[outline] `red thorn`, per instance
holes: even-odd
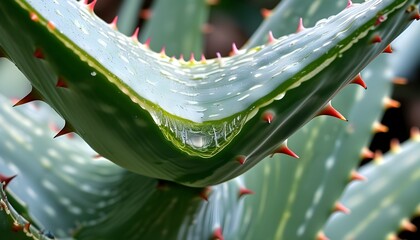
[[[373,132],[376,133],[384,133],[388,132],[389,128],[386,126],[378,122],[374,122],[373,127]]]
[[[30,225],[31,225],[29,222],[25,224],[23,230],[24,232],[29,233],[30,233]]]
[[[111,27],[112,28],[116,30],[117,30],[118,15],[117,17],[116,15],[110,24],[109,24]]]
[[[303,24],[303,19],[301,18],[299,18],[299,21],[298,26],[296,30],[296,33],[300,32],[304,30],[305,30],[305,28]]]
[[[31,12],[30,15],[30,19],[34,22],[38,22],[39,20],[39,18],[37,14],[33,12]]]
[[[139,31],[140,31],[139,27],[137,27],[131,37],[135,42],[138,42]]]
[[[406,78],[400,77],[394,77],[396,78],[392,79],[393,84],[398,85],[406,85],[408,81]]]
[[[400,102],[390,98],[386,97],[385,99],[384,97],[384,107],[387,109],[394,108],[398,108],[402,105],[401,104]]]
[[[51,31],[55,30],[55,24],[51,21],[50,20],[47,24],[47,28]]]
[[[374,25],[377,26],[384,22],[386,19],[387,18],[383,15],[379,15],[381,16],[378,16],[376,21]]]
[[[8,185],[17,175],[15,175],[8,177],[1,174],[0,175],[0,183],[4,184],[3,185],[3,189],[7,189],[6,188]]]
[[[362,150],[361,154],[361,158],[364,159],[369,159],[374,158],[375,154],[367,148],[365,146]]]
[[[97,2],[97,0],[93,0],[90,4],[87,5],[89,11],[93,13],[94,11],[95,6]]]
[[[14,232],[18,232],[22,230],[23,228],[23,226],[16,222],[15,221],[12,225],[12,231]]]
[[[275,42],[276,39],[275,38],[273,35],[272,31],[269,31],[268,36],[268,43],[272,43]]]
[[[330,101],[318,114],[318,116],[323,115],[328,115],[334,117],[335,117],[342,120],[347,121],[347,119],[340,113],[334,108],[332,106]]]
[[[61,77],[59,77],[57,83],[56,82],[56,87],[67,88],[68,88],[68,86],[64,79]]]
[[[206,58],[204,54],[201,55],[201,60],[200,60],[202,64],[205,64],[207,62]]]
[[[402,230],[411,232],[415,232],[417,231],[417,227],[407,219],[403,219],[400,226]]]
[[[188,61],[192,64],[195,63],[195,58],[194,53],[191,53],[190,56],[190,60]]]
[[[236,157],[236,161],[238,161],[242,166],[246,161],[246,156],[241,155]]]
[[[145,46],[143,47],[150,48],[151,38],[147,38],[143,45]]]
[[[338,211],[343,213],[346,214],[350,214],[350,210],[341,203],[339,202],[337,202],[334,207],[334,211]]]
[[[398,139],[392,139],[390,143],[390,151],[394,153],[397,153],[401,151],[400,143]]]
[[[353,181],[367,181],[367,178],[359,173],[355,171],[352,171],[351,174],[350,179]]]
[[[97,154],[92,157],[96,159],[102,158],[102,155],[98,154]]]
[[[149,9],[143,9],[140,13],[140,17],[141,19],[146,20],[150,19],[152,15],[152,11]]]
[[[410,135],[410,139],[413,141],[420,141],[420,131],[418,127],[413,127],[412,129],[411,127]]]
[[[317,235],[316,240],[329,240],[329,239],[325,234],[324,232],[319,232]]]
[[[261,11],[260,11],[263,18],[266,19],[271,16],[272,12],[273,11],[265,8],[262,8]]]
[[[201,199],[202,199],[208,202],[208,199],[211,192],[211,188],[210,187],[207,187],[203,188],[203,189],[199,195]]]
[[[383,51],[383,53],[392,53],[393,51],[393,50],[390,44],[388,45],[387,46]]]
[[[235,43],[232,43],[232,48],[231,55],[235,55],[239,54],[239,51]]]
[[[351,0],[348,0],[346,8],[349,8],[353,6],[353,4]]]
[[[245,195],[255,194],[254,193],[252,190],[242,187],[239,189],[239,195],[238,193],[239,198],[240,198]]]
[[[180,54],[179,61],[181,62],[185,62],[183,54]]]
[[[374,154],[374,156],[373,161],[378,164],[381,164],[383,161],[383,155],[381,151],[380,150],[376,150]]]
[[[63,128],[53,137],[55,138],[60,137],[60,136],[74,132],[74,131],[66,121],[65,124]]]
[[[222,233],[222,229],[219,227],[214,230],[212,240],[224,240],[224,237]]]
[[[23,98],[13,105],[13,107],[19,106],[30,102],[38,100],[42,100],[42,99],[37,91],[33,88],[32,88],[31,92],[28,94]]]
[[[354,84],[355,84],[359,85],[365,89],[367,89],[367,85],[366,84],[362,78],[360,73],[349,83]]]
[[[378,35],[374,35],[371,40],[371,41],[373,44],[382,42],[382,38]]]
[[[161,49],[160,54],[161,57],[166,57],[167,56],[166,53],[166,48],[164,45]]]
[[[219,51],[218,53],[217,51],[216,55],[219,61],[222,61],[222,57]]]
[[[299,156],[290,149],[287,145],[287,143],[284,143],[276,150],[275,151],[271,156],[271,158],[274,154],[278,153],[281,154],[285,154],[291,156],[291,157],[299,159]]]
[[[37,48],[34,53],[33,55],[35,55],[33,56],[39,59],[43,59],[45,58],[43,53],[41,49],[39,48]]]
[[[268,111],[264,112],[262,116],[262,120],[268,123],[268,124],[272,123],[275,117],[275,114],[271,111]]]

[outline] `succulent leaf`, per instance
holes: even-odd
[[[31,79],[33,85],[42,95],[90,145],[102,155],[122,166],[143,175],[176,181],[188,185],[203,186],[228,180],[244,172],[268,155],[295,130],[311,118],[338,90],[344,86],[408,24],[410,17],[406,10],[414,1],[371,1],[345,9],[342,13],[319,23],[315,27],[278,40],[274,43],[251,49],[229,58],[209,60],[205,63],[185,62],[164,57],[150,51],[143,45],[113,30],[95,16],[90,8],[73,1],[54,1],[52,5],[46,2],[17,0],[1,2],[0,6],[4,19],[0,25],[1,36],[0,44],[12,59]],[[277,120],[270,124],[263,123],[255,115],[266,110],[274,111]],[[58,77],[68,83],[69,89],[55,89]],[[240,155],[246,156],[246,164],[238,166],[235,160]],[[45,60],[29,59],[39,49]],[[387,17],[387,21],[375,26],[379,13]],[[381,43],[371,44],[372,37],[381,35]],[[341,72],[332,71],[336,66],[345,65]],[[19,23],[20,31],[9,27]],[[350,67],[352,59],[357,59],[357,64]],[[312,79],[298,88],[302,81]]]
[[[402,145],[396,153],[391,152],[385,155],[379,164],[374,161],[364,166],[360,169],[360,173],[368,178],[370,181],[360,182],[356,182],[349,185],[341,199],[341,201],[352,210],[351,214],[347,216],[340,214],[336,214],[331,217],[325,227],[326,234],[333,239],[386,239],[391,235],[401,230],[401,226],[404,221],[416,213],[416,209],[420,204],[420,170],[420,141],[413,139]]]

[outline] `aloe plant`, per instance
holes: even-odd
[[[2,185],[11,192],[0,191],[1,206],[5,211],[3,226],[25,234],[7,233],[6,238],[31,237],[38,239],[64,238],[85,239],[176,239],[299,239],[324,238],[323,225],[333,210],[349,211],[337,200],[350,180],[364,178],[355,171],[363,148],[367,143],[385,105],[393,105],[389,97],[392,73],[382,70],[392,56],[381,56],[367,67],[364,82],[358,75],[379,53],[389,50],[388,44],[414,20],[419,18],[418,1],[396,0],[372,0],[361,4],[330,1],[282,1],[256,32],[244,48],[239,50],[233,45],[233,56],[196,60],[194,54],[187,60],[166,55],[201,51],[199,28],[206,20],[210,7],[203,1],[185,1],[186,8],[173,8],[173,1],[159,1],[141,39],[152,37],[152,41],[138,42],[139,31],[132,28],[132,19],[106,24],[94,14],[96,2],[15,0],[1,2],[0,42],[1,52],[23,72],[32,84],[32,91],[15,105],[21,105],[33,100],[45,100],[66,122],[57,137],[74,131],[97,152],[99,160],[92,159],[97,154],[81,143],[78,137],[49,139],[47,121],[54,126],[59,121],[42,106],[20,106],[12,110],[3,97],[1,112],[2,138],[1,153]],[[419,194],[387,188],[371,198],[378,199],[397,195],[396,207],[404,203],[404,210],[393,218],[381,218],[384,228],[372,233],[374,239],[398,230],[400,218],[407,219],[414,213],[419,201]],[[413,134],[413,143],[406,144],[399,153],[386,157],[408,159],[401,171],[389,177],[410,189],[418,188],[418,136]],[[326,226],[326,232],[337,238],[344,235],[343,224],[364,237],[359,225],[337,220]],[[185,34],[173,36],[156,28],[166,22],[170,25],[185,26]],[[333,104],[349,119],[349,123],[321,117],[309,121],[317,115],[331,115],[345,120],[330,104],[333,97]],[[291,32],[289,21],[297,22],[298,17],[304,17],[307,28],[300,24],[296,33]],[[291,145],[300,156],[300,161],[279,157],[277,153],[284,153],[297,157],[286,145]],[[373,181],[381,182],[381,168],[374,168]],[[370,89],[346,87],[349,83],[368,84]],[[128,37],[117,31],[117,26],[127,32],[132,29],[134,34]],[[380,210],[360,208],[365,216]],[[121,13],[138,9],[127,7]],[[39,119],[30,120],[36,111]],[[12,174],[19,175],[9,183]],[[387,162],[387,169],[396,168]],[[189,17],[198,21],[184,21]],[[367,221],[364,228],[374,223]],[[253,227],[263,222],[264,227]],[[107,162],[103,157],[121,166]],[[314,21],[336,14],[324,20]]]

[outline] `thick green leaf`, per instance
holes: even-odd
[[[351,209],[351,213],[348,217],[340,214],[332,216],[325,228],[326,233],[333,239],[385,239],[391,235],[397,233],[401,228],[403,221],[407,221],[413,215],[420,204],[420,159],[420,139],[417,135],[416,138],[403,144],[398,152],[385,155],[381,162],[373,162],[361,168],[360,172],[366,176],[370,181],[351,184],[346,190],[341,200],[345,204]]]
[[[229,58],[209,61],[205,64],[197,63],[193,66],[152,53],[142,46],[112,30],[77,2],[56,1],[52,4],[44,2],[18,0],[1,2],[0,6],[3,16],[0,25],[1,37],[0,44],[13,60],[30,78],[34,86],[41,94],[96,151],[124,167],[144,175],[173,180],[188,185],[203,186],[224,181],[243,173],[272,152],[295,130],[311,118],[337,91],[345,85],[405,27],[411,15],[405,10],[413,1],[371,1],[347,9],[337,16],[322,22],[314,28]],[[271,124],[262,121],[261,117],[267,109],[277,115]],[[30,58],[36,49],[42,49],[46,61]],[[55,89],[58,76],[67,82],[69,89]],[[379,12],[387,17],[387,21],[374,27]],[[380,44],[371,44],[371,38],[377,34],[383,38]],[[237,164],[237,158],[245,155],[247,162],[243,165]],[[32,21],[29,17],[31,12],[37,14],[38,21]],[[297,87],[303,80],[311,80]],[[335,70],[338,65],[341,69],[340,73]],[[127,64],[125,60],[136,64]]]

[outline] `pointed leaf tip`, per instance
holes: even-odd
[[[347,119],[331,105],[331,100],[318,114],[317,116],[326,115],[334,117],[344,121],[347,121]]]

